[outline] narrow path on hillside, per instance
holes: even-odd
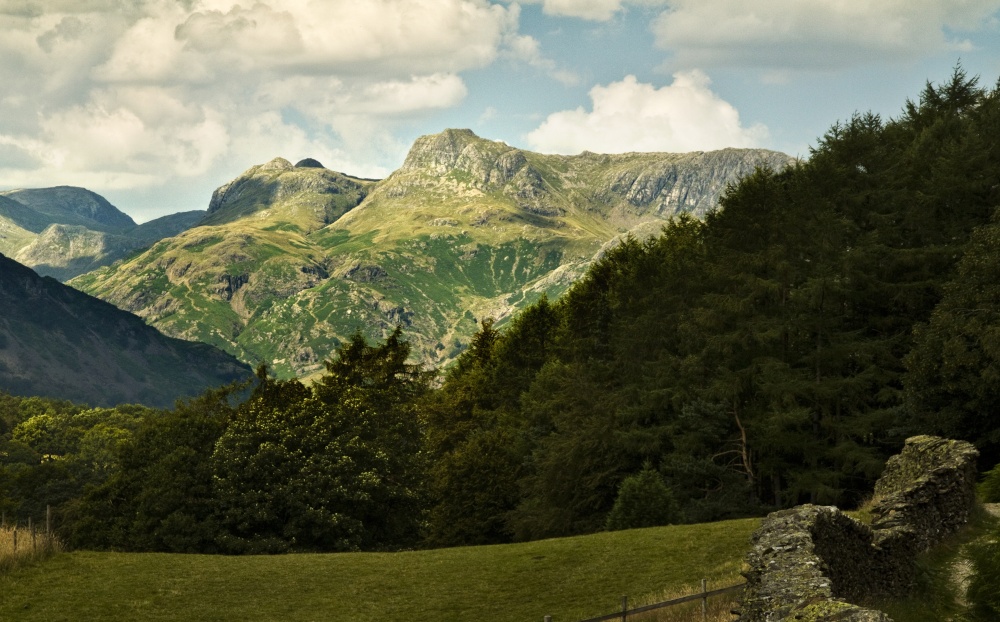
[[[963,607],[968,606],[965,596],[971,579],[972,571],[972,565],[965,552],[964,546],[956,558],[952,565],[952,579],[956,587],[957,602]],[[990,504],[983,504],[984,509],[990,514],[1000,519],[1000,503],[992,503]]]

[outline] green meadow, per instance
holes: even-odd
[[[176,620],[397,621],[488,620],[493,622],[541,620],[550,614],[554,622],[570,622],[615,611],[626,594],[632,603],[652,603],[664,596],[696,592],[702,578],[708,579],[710,589],[742,582],[739,572],[757,518],[634,530],[516,544],[388,553],[309,554],[269,556],[230,556],[72,552],[22,566],[0,576],[0,620],[37,621],[82,620]]]

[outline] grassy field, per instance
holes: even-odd
[[[533,621],[550,614],[555,622],[570,622],[615,611],[626,594],[632,603],[643,604],[694,591],[702,578],[708,578],[710,589],[740,582],[739,570],[757,519],[663,527],[501,546],[458,548],[416,552],[230,557],[222,556],[69,552],[0,575],[0,620],[39,621],[78,620],[206,620],[441,621],[446,620]]]

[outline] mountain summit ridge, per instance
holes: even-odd
[[[360,203],[367,194],[367,187],[372,183],[323,168],[318,161],[312,160],[305,165],[293,165],[286,159],[279,157],[260,165],[253,166],[237,177],[214,191],[205,218],[198,224],[219,225],[266,211],[290,197],[295,197],[295,206],[302,208],[297,216],[283,215],[306,231],[312,231],[327,225]]]
[[[133,219],[113,205],[103,197],[87,189],[73,186],[56,186],[51,188],[37,189],[21,189],[6,191],[0,194],[25,206],[34,212],[48,218],[48,224],[81,225],[93,230],[109,233],[121,233],[137,226]],[[33,226],[23,227],[39,234],[45,227],[30,222]]]

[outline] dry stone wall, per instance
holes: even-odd
[[[970,443],[927,436],[909,438],[902,453],[889,459],[884,472],[875,485],[872,527],[877,534],[876,543],[884,549],[907,550],[914,554],[924,551],[960,529],[966,524],[975,501],[976,461],[978,453]]]
[[[805,505],[769,514],[755,533],[747,560],[747,583],[741,603],[740,622],[777,622],[787,620],[806,622],[892,622],[886,614],[859,605],[880,597],[904,594],[914,586],[916,556],[965,526],[975,501],[976,459],[979,453],[969,443],[926,436],[908,438],[902,452],[888,461],[884,474],[876,484],[871,528],[832,507]]]

